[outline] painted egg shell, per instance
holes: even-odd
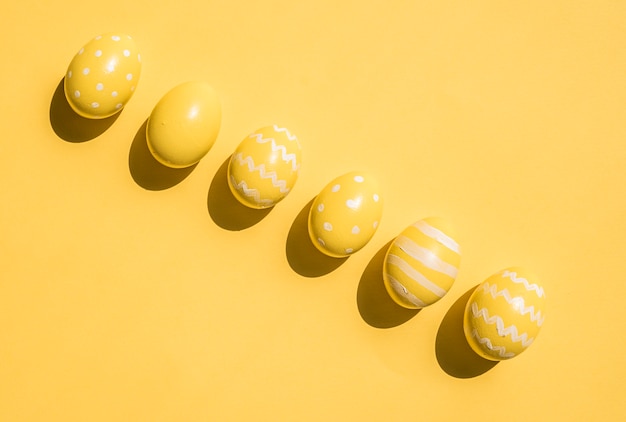
[[[134,40],[128,35],[117,33],[110,33],[98,36],[81,48],[71,61],[64,79],[64,87],[65,95],[72,109],[78,114],[86,118],[99,119],[109,117],[121,110],[133,95],[139,79],[141,70],[141,58]]]
[[[374,234],[382,216],[382,200],[378,183],[372,176],[362,172],[350,172],[331,181],[319,194],[313,202],[309,216],[308,229],[311,240],[318,250],[331,257],[346,257],[357,251],[367,244]]]
[[[205,82],[197,81],[191,81],[180,84],[172,89],[162,97],[153,110],[148,120],[146,131],[146,135],[148,146],[153,156],[163,165],[174,168],[184,168],[195,164],[201,160],[211,148],[215,142],[219,132],[221,121],[221,105],[215,90]]]
[[[521,353],[533,343],[544,321],[545,315],[545,295],[544,290],[537,282],[535,276],[521,268],[513,267],[498,272],[480,284],[470,297],[465,309],[464,324],[465,337],[474,351],[481,356],[487,359],[496,361],[509,359]]]
[[[455,233],[446,220],[439,218],[431,217],[419,221],[408,227],[393,241],[388,250],[385,259],[383,269],[383,279],[387,291],[394,301],[405,308],[418,309],[432,304],[440,299],[449,291],[457,276],[461,256],[459,246],[454,239]]]
[[[253,133],[243,140],[231,157],[228,169],[228,184],[234,196],[243,204],[251,208],[259,209],[272,207],[286,197],[293,187],[297,179],[301,162],[301,149],[298,139],[286,129],[275,125],[262,128]]]

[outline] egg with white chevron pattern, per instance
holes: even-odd
[[[464,333],[469,344],[476,353],[486,359],[496,361],[506,360],[515,357],[527,349],[535,340],[544,322],[545,316],[545,291],[535,276],[524,268],[516,267],[511,267],[494,274],[478,286],[469,299],[465,309],[464,320]]]
[[[297,180],[301,163],[301,148],[298,138],[285,128],[274,125],[261,128],[246,137],[239,145],[231,157],[228,168],[228,185],[235,198],[245,206],[255,209],[263,209],[272,207],[285,198],[294,186]]]
[[[350,256],[366,245],[376,232],[382,216],[382,209],[383,203],[379,185],[373,176],[363,172],[350,172],[335,179],[323,188],[313,202],[309,212],[308,229],[311,240],[317,249],[326,255],[338,258]]]
[[[383,267],[383,279],[387,292],[396,303],[406,308],[413,309],[419,309],[432,304],[440,299],[449,291],[457,276],[461,258],[459,246],[455,239],[456,235],[451,225],[444,219],[436,217],[430,217],[419,221],[403,230],[390,246],[386,254]]]

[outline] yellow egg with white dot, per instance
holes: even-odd
[[[486,359],[496,361],[511,359],[526,350],[535,340],[545,320],[545,293],[536,276],[524,268],[512,267],[503,270],[491,276],[477,287],[470,297],[467,303],[464,316],[464,333],[469,344],[476,353]]]
[[[383,267],[383,279],[387,292],[396,303],[406,308],[413,309],[419,309],[430,305],[438,301],[449,291],[457,276],[461,258],[459,245],[455,239],[456,235],[452,227],[447,220],[436,217],[430,217],[419,221],[404,229],[396,239],[391,244],[386,254]]]
[[[109,117],[120,111],[131,98],[137,86],[141,71],[141,57],[135,42],[130,35],[118,33],[109,33],[96,37],[81,48],[72,60],[67,70],[64,80],[64,92],[70,106],[80,116],[92,119],[101,119]]]
[[[383,203],[379,185],[375,178],[369,174],[362,172],[351,172],[338,177],[330,182],[319,194],[313,202],[309,214],[308,229],[311,240],[317,249],[326,255],[338,258],[350,256],[365,246],[374,235],[379,225],[382,215]]]
[[[256,209],[262,209],[272,207],[285,198],[292,189],[298,177],[301,161],[301,147],[297,137],[284,127],[273,125],[259,129],[245,138],[233,154],[229,163],[228,172],[228,184],[235,198],[244,205]]]

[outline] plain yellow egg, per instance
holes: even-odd
[[[430,217],[416,222],[402,231],[399,236],[394,239],[386,254],[383,269],[383,278],[386,289],[393,300],[401,306],[411,309],[419,309],[430,305],[438,301],[449,291],[457,276],[460,264],[461,255],[455,232],[447,220],[436,217]]]
[[[527,349],[535,340],[545,320],[545,293],[536,276],[524,268],[512,267],[503,270],[491,276],[477,287],[470,297],[466,306],[464,318],[464,330],[466,339],[473,350],[485,359],[497,361],[505,360],[515,357]]]
[[[178,85],[163,96],[154,108],[147,122],[146,135],[148,146],[153,156],[163,165],[174,168],[184,168],[195,164],[203,158],[215,143],[219,132],[221,121],[221,105],[216,92],[209,84],[201,81],[191,81]]]
[[[141,58],[134,40],[128,35],[117,33],[111,33],[97,36],[81,48],[71,61],[64,79],[64,92],[69,104],[76,113],[86,118],[99,119],[109,117],[120,111],[130,99],[135,91],[141,72]]]
[[[261,128],[246,137],[240,144],[232,156],[228,168],[228,184],[234,196],[243,204],[251,208],[260,209],[272,207],[285,198],[292,189],[298,177],[301,164],[301,147],[297,137],[285,128],[274,125]]]
[[[370,241],[377,229],[381,220],[383,203],[379,184],[373,176],[364,172],[351,172],[338,177],[325,186],[314,201],[309,212],[308,229],[311,240],[318,250],[331,257],[344,257],[349,256],[361,249]]]

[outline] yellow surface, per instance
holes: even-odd
[[[625,420],[626,332],[624,235],[626,231],[626,77],[626,1],[292,1],[63,1],[24,1],[4,3],[1,15],[0,183],[0,421],[268,421],[541,420]],[[458,324],[472,288],[496,271],[517,264],[539,275],[547,294],[546,321],[535,343],[519,357],[497,364],[475,359],[468,351]],[[443,300],[418,312],[399,308],[386,297],[380,271],[385,248],[408,224],[431,215],[446,217],[457,230],[464,257],[457,281]],[[76,118],[63,100],[62,78],[75,52],[94,35],[112,31],[132,34],[142,54],[142,75],[134,96],[119,115],[92,123]],[[320,258],[307,242],[307,206],[330,179],[357,168],[370,171],[386,190],[383,219],[370,244],[343,261]],[[161,95],[181,82],[202,79],[214,86],[223,103],[222,129],[213,148],[196,167],[166,170],[152,160],[145,145],[145,121]],[[287,198],[271,210],[245,210],[231,196],[225,179],[228,159],[245,135],[268,124],[284,125],[297,134],[303,146],[303,164],[298,182]]]

